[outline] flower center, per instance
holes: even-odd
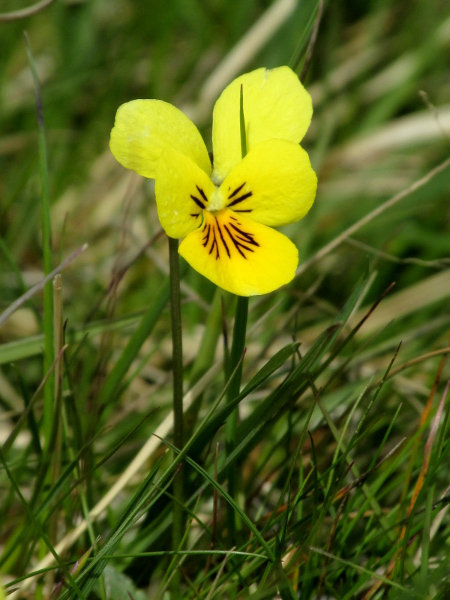
[[[226,205],[226,199],[223,194],[220,190],[216,188],[212,194],[210,198],[207,206],[207,210],[214,213],[223,209]]]
[[[201,213],[205,210],[215,217],[221,211],[226,208],[230,208],[234,213],[252,213],[252,208],[245,201],[252,197],[253,193],[245,181],[233,189],[228,187],[228,192],[224,192],[223,188],[214,188],[209,198],[200,185],[196,185],[195,193],[190,195],[196,206],[194,212],[190,213],[190,216],[196,219],[200,217]]]
[[[206,251],[217,260],[226,257],[235,259],[239,256],[246,260],[260,245],[255,239],[255,235],[245,229],[237,217],[230,211],[223,211],[209,215],[207,212],[201,231],[202,235],[202,244]]]

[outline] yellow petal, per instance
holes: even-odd
[[[180,152],[190,158],[209,175],[211,171],[210,159],[204,142],[197,128],[181,111],[170,104],[157,100],[135,100],[120,106],[117,112],[114,127],[111,132],[110,147],[112,153],[123,166],[149,178],[154,178],[158,159],[163,150],[168,146],[172,146]]]
[[[159,219],[164,230],[170,237],[181,238],[202,225],[202,214],[215,190],[215,186],[203,170],[199,167],[188,157],[168,146],[161,155],[157,166],[155,186],[155,193]]]
[[[270,226],[279,226],[297,221],[304,217],[313,204],[317,185],[317,177],[311,167],[308,155],[300,146],[292,142],[272,139],[259,144],[233,169],[220,188],[221,193],[227,198],[227,206],[236,213],[243,214],[251,219]]]
[[[179,252],[193,268],[222,288],[238,295],[245,296],[257,295],[270,292],[291,281],[294,277],[298,261],[298,250],[287,237],[268,227],[225,209],[215,213],[206,211],[203,226],[190,234],[183,240],[179,248]]]
[[[311,121],[312,115],[312,99],[290,67],[280,67],[272,70],[261,68],[237,78],[227,87],[216,102],[213,117],[213,140],[214,164],[213,181],[217,184],[221,184],[231,170],[241,159],[240,118],[240,88],[243,87],[243,101],[248,151],[262,141],[274,138],[287,140],[297,143],[301,141]]]

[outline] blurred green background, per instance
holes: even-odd
[[[34,93],[23,35],[27,29],[41,85],[48,144],[48,157],[55,257],[64,254],[86,240],[91,248],[66,275],[75,286],[73,293],[96,294],[107,283],[114,260],[120,262],[155,232],[158,226],[153,205],[151,183],[138,181],[130,192],[124,171],[109,157],[108,139],[118,105],[133,98],[159,98],[176,104],[195,118],[209,147],[212,104],[220,89],[207,89],[222,62],[239,43],[235,74],[263,65],[269,67],[295,62],[308,23],[318,4],[313,0],[271,3],[246,0],[231,2],[93,0],[56,2],[28,19],[0,23],[0,156],[1,238],[29,284],[41,268],[37,129]],[[399,3],[386,0],[354,2],[345,1],[327,2],[305,83],[314,98],[315,116],[305,143],[319,177],[318,199],[308,218],[287,230],[298,244],[302,261],[390,196],[404,189],[448,154],[450,107],[449,55],[450,37],[450,9],[446,1]],[[416,258],[431,261],[449,257],[449,179],[447,171],[354,236],[358,240],[397,259]],[[316,266],[324,278],[320,294],[330,302],[344,300],[368,258],[382,269],[372,292],[380,292],[393,278],[401,285],[409,285],[437,268],[386,260],[366,249],[345,244]],[[128,275],[128,285],[123,290],[123,311],[142,305],[142,276],[151,273],[157,283],[159,271],[143,257]],[[5,308],[19,293],[18,283],[2,255],[0,303]],[[269,19],[273,26],[253,47],[246,36],[273,6],[285,10],[278,24]],[[77,310],[75,320],[86,319],[92,307],[71,301],[69,310]],[[12,0],[2,2],[2,13],[24,7]],[[299,290],[316,278],[317,270],[310,269]],[[213,291],[207,283],[197,289],[208,298]]]
[[[76,450],[106,427],[109,433],[96,442],[92,454],[103,457],[155,406],[170,407],[170,318],[166,309],[128,377],[121,382],[121,396],[106,408],[95,406],[96,394],[141,316],[168,275],[166,240],[159,233],[152,183],[124,170],[109,153],[108,142],[117,107],[134,98],[157,98],[175,104],[195,120],[211,150],[211,117],[215,99],[235,76],[258,67],[291,64],[300,74],[319,5],[318,0],[166,0],[57,0],[35,15],[11,21],[6,14],[26,7],[17,0],[0,1],[0,312],[43,276],[38,128],[33,84],[23,32],[27,30],[41,86],[46,133],[54,267],[86,241],[90,247],[63,271],[64,316],[69,343],[66,391],[73,401],[72,415]],[[250,369],[294,337],[307,347],[338,312],[367,268],[370,282],[363,304],[368,307],[394,280],[397,284],[362,332],[363,346],[351,345],[345,363],[325,395],[324,402],[342,416],[369,378],[386,368],[401,340],[403,362],[448,346],[450,317],[450,168],[444,170],[349,236],[338,237],[349,227],[416,182],[450,155],[450,3],[446,0],[399,2],[395,0],[335,0],[326,2],[304,82],[314,102],[314,120],[303,143],[320,180],[315,204],[305,219],[284,229],[300,250],[300,275],[282,291],[251,301],[248,363]],[[5,414],[0,429],[2,443],[42,379],[42,292],[38,293],[6,322],[0,331],[0,401]],[[393,443],[414,431],[437,369],[437,359],[422,364],[392,384],[377,414],[379,418],[358,456],[362,469],[370,465],[385,427],[389,427],[399,404],[405,401],[405,414],[393,433]],[[183,288],[184,356],[187,373],[197,353],[215,286],[187,268]],[[150,434],[160,414],[152,415],[88,486],[88,503],[91,507],[122,471]],[[4,543],[25,521],[4,478],[0,498],[6,509],[0,541]],[[36,472],[32,437],[13,455],[19,484],[26,487]],[[322,416],[313,423],[322,445],[318,454],[330,458],[335,442],[324,434]],[[394,482],[392,495],[397,498],[404,479],[400,469]],[[267,467],[251,457],[256,473]],[[445,488],[448,473],[442,474],[440,485]],[[117,515],[109,513],[110,527]]]
[[[22,20],[0,23],[0,174],[0,234],[20,268],[40,269],[37,131],[34,94],[23,35],[27,29],[41,83],[47,136],[51,202],[54,209],[53,224],[54,250],[63,254],[82,241],[90,242],[89,261],[100,276],[114,256],[123,215],[121,206],[128,200],[128,226],[136,228],[136,213],[145,238],[157,227],[151,207],[151,186],[141,185],[132,199],[120,190],[122,172],[108,157],[108,139],[118,105],[133,98],[157,98],[171,102],[196,116],[209,148],[212,99],[200,103],[208,76],[274,3],[250,1],[229,2],[92,0],[55,2],[37,15]],[[290,229],[304,259],[387,198],[411,184],[446,155],[449,149],[450,89],[449,73],[450,11],[447,1],[401,3],[382,0],[367,2],[340,1],[327,3],[305,83],[314,97],[315,119],[305,142],[320,180],[316,204],[307,220]],[[356,236],[360,241],[395,257],[437,260],[449,255],[449,179],[447,171],[425,188],[386,213]],[[244,61],[237,73],[263,65],[269,67],[290,63],[295,57],[304,24],[310,19],[318,3],[307,0],[288,3],[287,18],[253,49],[243,48]],[[341,301],[357,278],[368,251],[346,245],[319,266],[325,278],[323,295]],[[377,292],[392,278],[406,285],[426,274],[423,266],[384,261]],[[4,307],[18,294],[12,278],[9,285],[2,284],[1,302]],[[10,0],[1,4],[3,13],[24,6]],[[137,243],[130,232],[123,232],[127,247]],[[2,278],[9,276],[3,256]],[[82,278],[90,279],[88,269]]]

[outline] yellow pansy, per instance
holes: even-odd
[[[134,100],[119,107],[111,136],[110,147],[113,154],[122,165],[146,177],[155,179],[155,193],[159,219],[167,235],[174,238],[183,238],[178,251],[192,267],[221,287],[238,295],[247,296],[267,293],[293,280],[298,262],[297,248],[287,237],[271,228],[295,222],[304,217],[314,201],[317,180],[306,153],[299,145],[310,123],[312,115],[312,100],[293,71],[286,66],[270,70],[261,68],[237,78],[225,89],[217,101],[213,112],[213,140],[214,162],[212,166],[204,141],[194,124],[174,106],[158,100]],[[241,158],[240,103],[241,87],[243,92],[243,105],[247,155]]]

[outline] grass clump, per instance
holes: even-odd
[[[406,7],[389,0],[366,3],[275,2],[149,3],[119,0],[112,2],[53,3],[24,19],[0,17],[3,51],[0,57],[0,283],[0,419],[0,571],[3,588],[12,598],[93,599],[196,598],[444,599],[450,594],[448,537],[449,409],[447,390],[450,315],[449,164],[450,107],[448,87],[450,10],[440,1]],[[262,65],[272,67],[289,63],[304,74],[316,111],[305,143],[319,178],[318,198],[307,220],[284,228],[300,250],[299,273],[290,286],[250,301],[241,388],[229,395],[230,372],[227,365],[235,302],[181,262],[181,289],[183,334],[184,446],[178,449],[172,438],[172,366],[167,245],[159,229],[152,184],[119,168],[106,147],[117,106],[133,98],[159,98],[176,104],[192,117],[209,139],[211,107],[220,91],[236,75]],[[176,548],[172,543],[174,480],[183,476],[183,530]],[[239,406],[232,450],[225,452],[225,422]],[[40,88],[33,82],[22,32],[25,27]],[[228,495],[229,472],[235,475],[237,494]],[[44,119],[36,121],[36,88]],[[236,519],[232,542],[229,528],[229,510]]]

